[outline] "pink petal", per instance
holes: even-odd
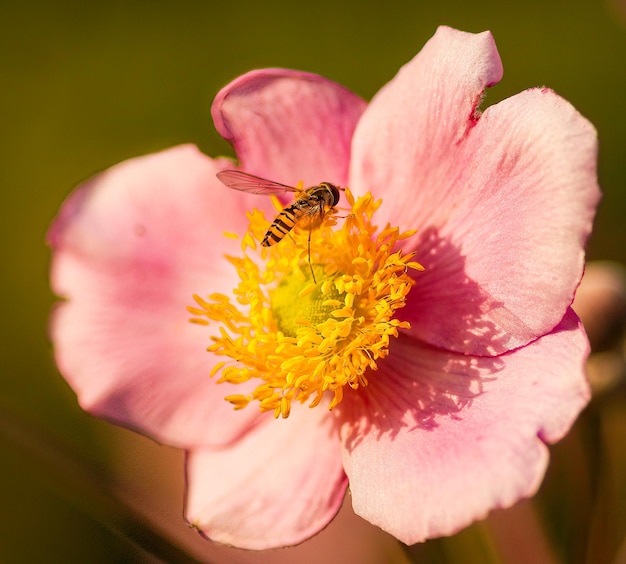
[[[222,254],[238,250],[239,242],[223,237],[223,231],[243,231],[244,215],[252,197],[226,189],[215,177],[215,172],[224,167],[226,161],[213,161],[191,146],[183,146],[152,155],[126,161],[91,179],[66,201],[48,236],[53,249],[52,282],[55,293],[68,299],[54,311],[51,328],[58,368],[76,392],[83,408],[95,415],[141,431],[169,444],[188,446],[231,441],[250,426],[257,417],[253,410],[235,413],[223,397],[233,392],[226,385],[217,385],[209,375],[216,359],[205,350],[210,343],[211,331],[188,322],[193,293],[228,292],[234,285],[234,272]]]
[[[449,187],[449,198],[458,207],[450,212],[447,222],[437,225],[422,223],[426,229],[419,243],[419,257],[428,271],[417,280],[406,319],[412,322],[414,336],[449,349],[478,354],[492,354],[516,348],[551,330],[571,303],[584,268],[584,248],[591,229],[599,194],[596,177],[596,136],[592,126],[566,102],[549,91],[530,90],[487,109],[456,156],[457,185]]]
[[[341,506],[347,483],[343,469],[335,419],[322,406],[310,411],[306,406],[296,405],[288,419],[267,419],[253,431],[236,443],[223,450],[206,448],[192,451],[188,457],[187,472],[188,482],[187,519],[204,534],[215,541],[243,548],[259,550],[297,544],[317,533],[333,518]]]
[[[341,185],[347,183],[351,140],[355,126],[366,105],[364,101],[343,87],[323,77],[309,73],[279,69],[265,69],[250,72],[238,78],[220,91],[213,104],[212,115],[218,132],[233,144],[242,168],[249,172],[293,186],[302,180],[309,187],[325,180]]]
[[[441,194],[442,180],[448,182],[446,163],[450,162],[451,148],[462,141],[475,124],[476,110],[485,88],[498,82],[502,75],[502,65],[491,33],[471,34],[441,26],[415,58],[401,68],[395,78],[378,92],[363,115],[354,134],[350,186],[355,193],[361,194],[369,190],[378,197],[384,197],[384,213],[391,218],[403,220],[403,227],[417,227],[414,216],[427,218],[446,202],[447,194]],[[451,204],[443,205],[446,215]]]
[[[471,358],[425,347],[407,338],[398,341],[383,369],[372,378],[366,394],[359,393],[350,410],[343,414],[344,467],[349,478],[355,512],[408,544],[432,537],[454,533],[474,520],[483,518],[490,509],[509,506],[537,490],[548,462],[548,451],[543,441],[554,442],[565,434],[588,399],[589,394],[583,371],[588,349],[586,337],[571,309],[555,331],[526,347],[500,357]]]
[[[402,317],[412,323],[411,334],[436,346],[471,354],[498,354],[526,344],[556,326],[572,299],[582,272],[585,244],[599,197],[596,175],[596,136],[593,127],[566,102],[548,90],[530,90],[487,109],[479,119],[474,109],[484,87],[498,80],[502,69],[490,34],[471,35],[443,28],[376,98],[363,117],[355,134],[352,187],[382,195],[384,202],[376,217],[382,226],[387,221],[420,231],[411,241],[427,271],[420,273]]]

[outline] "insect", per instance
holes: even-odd
[[[282,210],[276,217],[268,229],[260,245],[267,247],[277,244],[297,225],[309,230],[307,250],[308,250],[308,261],[313,280],[316,284],[310,256],[311,230],[321,225],[327,213],[333,210],[339,201],[341,188],[326,181],[302,190],[237,170],[224,170],[217,173],[218,179],[230,188],[255,194],[274,195],[292,192],[296,194],[294,202]]]

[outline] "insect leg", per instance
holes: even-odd
[[[308,235],[308,242],[307,246],[308,256],[308,261],[313,280],[316,285],[316,280],[314,272],[312,267],[311,260],[310,246],[311,244],[311,230],[309,230]]]

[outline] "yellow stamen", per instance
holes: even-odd
[[[382,202],[368,194],[356,200],[347,189],[346,198],[352,209],[339,229],[332,230],[333,221],[328,221],[311,232],[311,262],[317,284],[313,281],[308,267],[307,246],[308,232],[296,229],[280,243],[268,248],[259,246],[269,223],[257,209],[248,214],[250,225],[242,240],[242,257],[227,256],[241,280],[233,292],[233,298],[214,293],[206,300],[194,295],[196,305],[187,309],[195,316],[191,321],[202,324],[219,322],[219,334],[206,350],[231,360],[217,362],[210,375],[220,373],[219,382],[239,383],[257,381],[256,389],[250,395],[236,394],[225,397],[237,409],[242,409],[252,401],[258,401],[261,411],[272,411],[275,417],[288,417],[293,401],[308,402],[311,408],[317,406],[326,394],[330,395],[329,409],[341,402],[346,384],[354,390],[367,385],[367,370],[377,370],[377,362],[387,356],[390,337],[397,337],[399,330],[410,325],[395,318],[396,311],[404,306],[406,298],[414,282],[409,274],[410,270],[424,270],[420,264],[412,260],[413,254],[394,250],[396,242],[414,234],[388,225],[379,232],[371,219]]]

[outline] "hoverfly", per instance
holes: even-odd
[[[217,173],[218,179],[230,188],[255,194],[274,195],[290,192],[296,192],[295,201],[280,212],[271,224],[260,245],[267,247],[278,243],[297,225],[309,230],[308,241],[308,261],[313,280],[316,284],[315,277],[311,263],[310,253],[311,231],[322,224],[326,214],[330,212],[339,201],[340,197],[339,191],[344,189],[327,182],[322,182],[317,185],[302,190],[237,170],[224,170]]]

